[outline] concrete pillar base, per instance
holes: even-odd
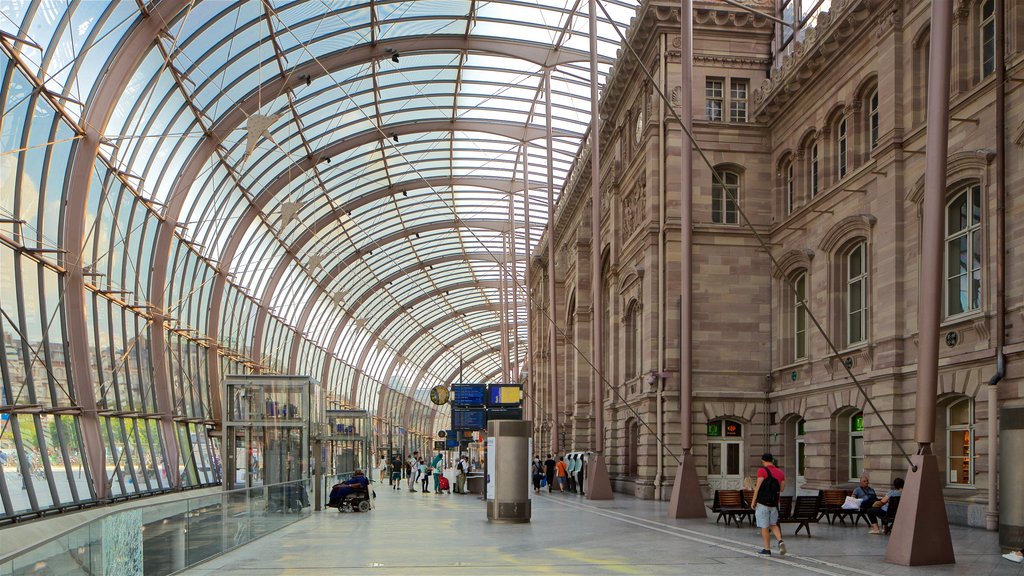
[[[596,453],[590,456],[587,466],[586,489],[586,493],[585,497],[589,500],[610,500],[614,498],[609,476],[606,464],[602,454]]]
[[[938,469],[936,456],[932,454],[918,454],[911,457],[912,464],[917,466],[917,472],[909,471],[890,539],[887,546],[885,560],[890,563],[907,566],[954,564],[955,560],[942,489],[942,476]]]
[[[668,510],[668,519],[683,519],[706,518],[706,510],[696,469],[695,456],[690,453],[683,453],[677,469]]]

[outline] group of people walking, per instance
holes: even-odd
[[[466,493],[466,481],[470,468],[469,456],[461,455],[454,465],[456,476],[454,490],[444,472],[446,466],[444,454],[440,451],[428,460],[420,455],[419,451],[414,451],[409,457],[394,455],[389,462],[382,454],[379,459],[378,469],[381,483],[387,478],[393,490],[401,490],[402,480],[406,481],[408,491],[412,493],[421,492],[425,494]]]
[[[547,487],[549,493],[554,491],[557,482],[558,492],[563,493],[567,491],[582,494],[583,490],[584,463],[581,458],[572,459],[567,463],[563,455],[546,454],[546,459],[542,460],[539,455],[534,455],[531,465],[531,474],[534,492],[539,493],[543,487]]]

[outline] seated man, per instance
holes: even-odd
[[[368,492],[368,487],[369,481],[361,470],[356,470],[351,479],[334,485],[329,497],[332,502],[336,500],[340,502],[348,495],[359,491]]]

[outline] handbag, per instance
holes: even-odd
[[[847,510],[859,510],[863,499],[859,499],[852,496],[847,496],[842,506],[842,509]]]
[[[547,486],[547,482],[546,477],[545,478],[541,478],[540,483],[540,487],[545,487]]]

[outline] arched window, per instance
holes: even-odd
[[[979,184],[972,184],[965,187],[947,204],[945,238],[946,317],[978,310],[981,306],[982,240],[981,189]]]
[[[802,272],[797,275],[793,280],[793,297],[792,301],[793,321],[792,327],[793,355],[793,360],[796,361],[807,358],[807,341],[806,337],[807,327],[806,307],[807,285],[807,274]]]
[[[640,444],[640,426],[639,422],[636,418],[632,418],[627,421],[626,427],[627,441],[626,451],[627,449],[627,465],[626,474],[631,477],[639,476],[639,456],[638,456]]]
[[[714,178],[712,185],[712,219],[713,223],[732,224],[738,223],[738,216],[737,205],[740,193],[740,179],[737,173],[722,169],[718,174],[720,178]],[[724,182],[724,189],[721,182]]]
[[[980,76],[983,80],[995,71],[995,57],[996,37],[997,35],[994,14],[994,0],[984,0],[980,6],[980,32],[979,34]]]
[[[631,302],[627,311],[626,324],[626,333],[627,337],[626,348],[626,376],[627,380],[639,376],[642,372],[641,307],[639,303],[635,300]]]
[[[815,198],[819,191],[819,150],[818,143],[814,142],[811,146],[808,159],[808,171],[809,193],[810,198]]]
[[[868,111],[867,120],[867,126],[869,149],[873,150],[877,147],[879,139],[879,96],[878,91],[876,88],[869,96],[867,100],[867,107]]]
[[[947,407],[947,422],[946,431],[948,442],[947,450],[948,458],[948,471],[949,485],[972,485],[974,481],[974,403],[972,398],[962,398]]]
[[[782,181],[785,206],[785,213],[788,215],[792,213],[795,207],[794,172],[793,162],[791,158],[787,158],[783,163],[781,169]]]
[[[868,269],[866,243],[862,241],[854,245],[844,256],[845,280],[845,303],[846,341],[847,345],[852,345],[862,342],[866,339],[867,326],[868,292]]]
[[[926,27],[918,33],[914,44],[913,61],[913,91],[912,102],[913,116],[915,123],[921,123],[926,119],[927,111],[927,92],[930,40],[930,28]]]
[[[844,117],[839,120],[836,126],[836,138],[835,142],[836,150],[836,172],[838,179],[844,178],[847,173],[847,166],[848,148],[847,119]]]

